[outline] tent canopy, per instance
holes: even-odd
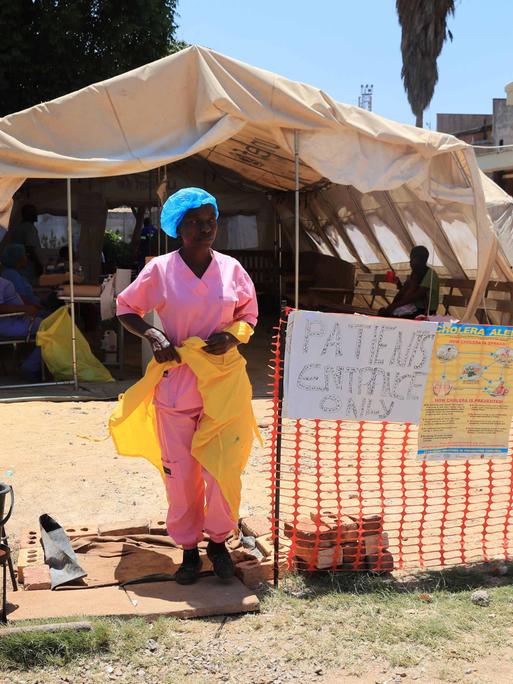
[[[404,262],[412,245],[420,242],[431,248],[433,263],[453,276],[476,276],[476,286],[468,313],[478,306],[491,273],[496,279],[511,280],[513,200],[479,172],[472,147],[454,137],[393,122],[357,107],[338,103],[318,89],[242,63],[204,48],[193,46],[181,52],[52,101],[0,119],[0,223],[7,224],[13,194],[27,178],[85,178],[137,173],[193,156],[271,194],[276,210],[286,230],[291,230],[294,210],[291,192],[295,187],[294,130],[299,134],[301,204],[300,219],[306,239],[367,269],[369,264],[384,265]]]

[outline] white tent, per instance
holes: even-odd
[[[272,194],[274,205],[286,230],[295,227],[295,245],[299,246],[299,228],[330,251],[366,269],[404,262],[411,247],[418,242],[432,247],[433,264],[454,277],[476,277],[476,286],[466,314],[471,316],[481,301],[489,278],[511,281],[513,200],[479,172],[472,147],[454,137],[393,122],[354,106],[337,103],[320,90],[247,65],[204,48],[193,46],[179,53],[57,99],[0,119],[0,224],[7,225],[13,194],[27,178],[79,178],[121,175],[155,168],[193,155],[237,175]]]

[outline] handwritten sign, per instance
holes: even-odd
[[[283,417],[334,420],[362,420],[418,423],[420,417],[422,401],[431,358],[437,323],[431,323],[304,311],[297,311],[290,314],[287,328],[284,375],[284,396]]]

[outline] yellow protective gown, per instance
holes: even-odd
[[[251,404],[252,390],[246,370],[246,362],[235,347],[222,356],[211,355],[201,351],[206,342],[197,337],[190,337],[178,350],[183,363],[187,364],[197,377],[198,389],[203,401],[203,414],[192,442],[192,456],[215,478],[229,506],[234,520],[238,520],[241,492],[241,476],[251,451],[254,435],[261,441]],[[122,396],[109,421],[109,429],[117,451],[120,455],[145,457],[163,473],[161,447],[159,443],[153,395],[164,371],[177,365],[175,361],[159,364],[153,359],[148,365],[145,375]],[[242,341],[247,341],[251,332],[245,331],[251,327],[244,323],[237,323],[228,330]]]

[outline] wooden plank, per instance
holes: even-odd
[[[49,619],[88,616],[133,616],[137,614],[123,589],[115,587],[76,590],[60,590],[56,591],[40,590],[26,592],[22,591],[8,593],[7,606],[8,620],[15,622],[25,620],[45,620]]]
[[[485,310],[487,310],[505,313],[513,313],[513,302],[510,300],[502,300],[487,298],[485,300],[484,307],[479,307]]]
[[[170,615],[180,618],[198,617],[215,615],[232,614],[257,611],[259,607],[258,599],[238,578],[234,578],[228,582],[224,582],[215,577],[203,577],[196,584],[188,586],[179,585],[175,582],[159,582],[127,586],[127,595],[130,601],[135,604],[136,614],[142,616]]]
[[[24,620],[45,620],[55,618],[89,616],[120,616],[124,617],[169,615],[177,617],[195,617],[256,611],[260,608],[258,598],[237,579],[224,583],[215,577],[202,577],[196,584],[188,586],[180,585],[173,581],[131,585],[124,590],[118,587],[96,588],[51,591],[13,592],[8,593],[8,620],[14,622]]]
[[[440,288],[457,289],[471,292],[474,288],[475,284],[475,280],[471,280],[448,278],[439,279],[439,284]]]
[[[53,633],[67,630],[68,631],[89,631],[93,628],[91,622],[76,621],[78,622],[52,623],[48,623],[37,625],[26,625],[18,627],[8,627],[0,628],[0,638],[7,637],[13,635],[38,632]]]
[[[442,305],[447,308],[452,306],[454,307],[465,308],[469,300],[469,297],[454,295],[443,295],[442,300]]]

